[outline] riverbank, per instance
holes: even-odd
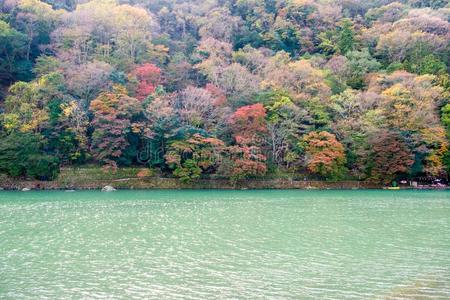
[[[105,172],[101,169],[97,168],[64,168],[55,180],[51,181],[27,180],[19,180],[3,176],[0,179],[0,188],[7,190],[38,189],[47,190],[62,190],[66,189],[83,190],[101,189],[107,185],[111,186],[117,189],[222,189],[226,190],[233,189],[380,189],[384,186],[378,183],[359,181],[339,181],[333,182],[329,181],[305,180],[297,180],[289,178],[267,179],[250,179],[239,181],[234,183],[226,179],[201,179],[193,181],[189,183],[184,183],[176,178],[165,178],[155,174],[145,174],[148,169],[142,168],[121,168],[114,172]]]

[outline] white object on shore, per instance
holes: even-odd
[[[103,193],[104,192],[112,192],[117,190],[113,187],[109,185],[108,185],[102,188]]]
[[[29,188],[25,188],[27,187],[24,188],[20,191],[25,192],[32,190]]]

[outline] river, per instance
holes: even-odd
[[[245,299],[450,299],[450,191],[293,191],[158,191],[120,191],[112,193],[93,191],[0,192],[0,299],[222,299],[226,298]]]

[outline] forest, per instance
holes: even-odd
[[[228,178],[232,180],[286,176],[294,176],[324,180],[364,180],[378,182],[422,176],[446,178],[450,172],[449,140],[450,136],[450,3],[445,0],[94,0],[0,0],[0,172],[14,178],[54,179],[62,167],[92,165],[104,168],[105,172],[114,172],[117,168],[141,165],[163,176],[175,177],[185,182],[201,178]]]

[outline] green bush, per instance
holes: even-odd
[[[25,174],[29,177],[35,178],[43,180],[50,180],[55,179],[59,172],[59,162],[57,158],[53,156],[48,155],[44,155],[36,154],[38,155],[33,155],[29,157],[28,162],[28,166]]]

